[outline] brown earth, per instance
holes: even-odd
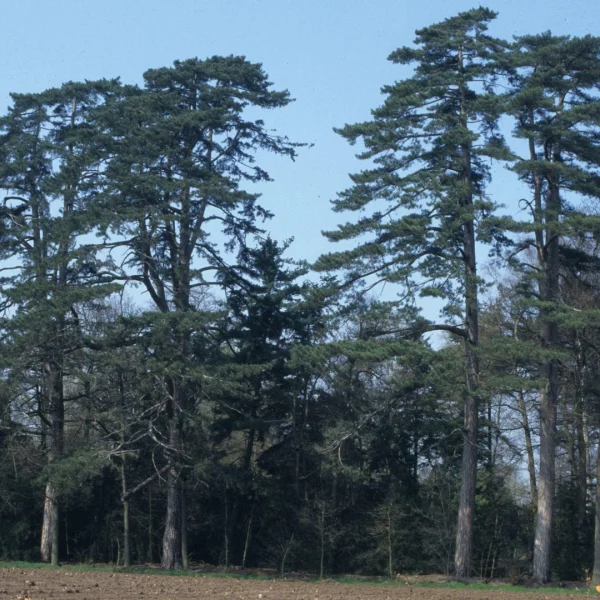
[[[190,577],[144,574],[113,573],[100,571],[42,570],[38,569],[2,568],[0,572],[0,600],[134,600],[197,600],[205,598],[217,598],[231,600],[443,600],[499,600],[503,598],[518,600],[542,600],[548,598],[581,598],[581,595],[569,594],[558,596],[546,594],[542,591],[534,593],[518,592],[506,587],[487,590],[426,588],[409,585],[403,582],[393,585],[342,584],[328,581],[319,583],[303,581],[283,580],[254,580],[198,576]]]

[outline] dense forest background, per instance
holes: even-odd
[[[271,178],[261,165],[269,152],[293,159],[307,148],[268,128],[268,111],[288,105],[291,95],[270,83],[262,66],[236,56],[191,59],[147,71],[140,87],[113,80],[74,82],[36,94],[16,94],[0,123],[0,555],[6,559],[104,561],[126,565],[160,561],[165,568],[188,568],[190,562],[334,573],[442,572],[459,576],[559,578],[600,578],[600,522],[595,525],[599,436],[600,218],[600,39],[533,34],[509,41],[490,37],[486,27],[496,14],[480,7],[418,31],[413,45],[392,52],[390,61],[413,67],[413,75],[383,88],[384,101],[368,122],[344,126],[338,133],[360,149],[361,169],[332,203],[346,223],[326,234],[333,248],[313,265],[287,258],[291,240],[278,240],[254,186]],[[500,205],[486,191],[494,178],[513,178]],[[438,320],[419,309],[424,297],[440,308]]]

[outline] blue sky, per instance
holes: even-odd
[[[412,43],[415,30],[478,5],[477,0],[52,0],[3,0],[0,30],[0,108],[8,106],[10,92],[36,92],[72,80],[120,76],[124,82],[139,82],[145,69],[170,65],[173,60],[215,55],[242,54],[262,64],[277,88],[288,88],[296,101],[287,108],[266,114],[266,122],[293,140],[314,143],[314,147],[302,150],[295,164],[280,158],[267,158],[267,167],[275,181],[263,188],[263,204],[277,215],[267,226],[275,239],[296,238],[291,253],[296,257],[311,260],[332,248],[319,232],[347,219],[330,211],[329,200],[349,184],[348,173],[362,168],[353,155],[357,152],[332,131],[332,127],[367,119],[370,109],[381,103],[380,86],[403,77],[408,72],[386,60],[392,49]],[[491,34],[502,37],[549,30],[554,33],[579,35],[600,33],[600,8],[597,0],[491,0],[483,4],[501,13],[491,29]],[[511,190],[508,178],[502,177],[501,183],[491,190],[498,202],[519,193]]]

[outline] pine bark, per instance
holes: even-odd
[[[477,468],[478,417],[479,405],[478,397],[479,361],[477,354],[477,348],[479,339],[478,310],[478,289],[477,280],[474,217],[468,217],[463,225],[463,247],[465,298],[465,358],[466,380],[464,408],[463,447],[461,470],[461,485],[457,523],[456,544],[454,565],[456,578],[465,578],[470,576],[472,567],[472,554]],[[467,144],[461,147],[462,163],[462,181],[465,191],[462,204],[465,209],[472,210],[473,206],[471,150]],[[468,129],[466,109],[465,90],[461,89],[461,121],[464,128]],[[459,52],[459,64],[462,71],[462,54]]]
[[[123,501],[123,536],[124,540],[123,551],[123,567],[131,567],[131,558],[130,541],[131,537],[130,530],[130,510],[129,501]]]
[[[551,545],[555,480],[556,417],[557,410],[556,399],[557,393],[556,389],[557,383],[556,366],[550,360],[543,365],[540,375],[547,383],[540,393],[540,462],[538,484],[538,503],[535,529],[533,575],[535,581],[540,584],[548,582],[550,578],[551,554]]]
[[[555,481],[556,428],[558,397],[558,367],[555,359],[550,358],[543,361],[540,367],[540,465],[538,483],[538,505],[534,538],[533,577],[537,584],[549,582],[551,573],[551,546]],[[558,297],[559,285],[559,238],[556,230],[560,205],[558,186],[551,181],[548,189],[545,215],[546,219],[546,244],[541,248],[542,263],[544,270],[544,276],[540,283],[540,297],[547,303],[554,303]],[[550,308],[544,308],[540,311],[541,323],[541,341],[543,349],[552,350],[557,346],[558,329]]]
[[[472,566],[472,550],[477,473],[478,404],[478,399],[476,395],[476,376],[478,372],[477,359],[471,346],[472,342],[467,340],[465,344],[467,364],[467,387],[465,391],[463,441],[463,449],[461,469],[461,484],[457,525],[455,560],[455,574],[458,579],[470,577]]]
[[[162,566],[166,569],[181,569],[183,565],[182,558],[182,516],[181,487],[179,484],[179,475],[173,467],[168,474],[167,513],[163,541]]]
[[[52,551],[54,524],[54,492],[51,482],[48,482],[45,490],[45,496],[40,551],[42,562],[50,563],[52,559]]]
[[[170,382],[171,394],[169,414],[169,445],[174,458],[174,462],[168,472],[167,479],[168,488],[167,499],[167,513],[163,540],[162,566],[167,569],[181,569],[183,565],[182,552],[182,529],[187,526],[183,522],[183,504],[182,500],[183,488],[181,484],[181,469],[178,463],[181,458],[182,448],[182,433],[183,417],[179,403],[179,387],[177,382]]]
[[[51,364],[46,364],[45,371],[49,381],[48,390],[48,403],[50,411],[50,445],[48,455],[48,463],[52,462],[62,455],[64,443],[64,405],[62,385],[62,371]],[[54,567],[59,565],[59,527],[60,515],[58,494],[53,484],[50,480],[46,487],[41,540],[40,547],[41,561],[51,563]]]
[[[48,387],[51,429],[51,443],[47,461],[52,462],[64,453],[64,385],[65,355],[64,346],[67,329],[64,315],[57,319],[55,327],[49,327],[51,336],[49,350],[50,359],[46,362],[44,369],[49,383]],[[48,511],[44,507],[44,520],[42,530],[42,560],[47,560],[48,536],[52,539],[51,546],[50,561],[53,566],[59,566],[59,531],[60,513],[58,492],[49,481],[46,492],[46,502],[49,498],[50,507]],[[68,284],[68,268],[70,257],[71,233],[62,232],[58,248],[57,293],[66,291]],[[63,194],[63,221],[68,223],[73,214],[78,180],[70,180]],[[70,127],[75,128],[77,102],[72,102]],[[40,231],[35,231],[34,236],[37,245],[41,242]],[[68,146],[68,154],[74,156],[73,144]],[[34,221],[41,217],[35,208]],[[41,268],[43,261],[39,259],[37,268]],[[40,248],[45,248],[45,244],[40,244]],[[43,275],[40,269],[38,276]]]

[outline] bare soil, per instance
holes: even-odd
[[[581,595],[569,594],[554,596],[541,591],[534,593],[516,591],[506,587],[484,590],[471,589],[427,588],[409,585],[402,581],[392,585],[347,584],[328,581],[318,583],[292,580],[252,580],[227,577],[196,576],[192,577],[143,574],[115,573],[96,571],[26,569],[16,568],[0,568],[0,600],[135,600],[196,600],[206,598],[217,598],[231,600],[444,600],[499,600],[503,598],[519,600],[543,600],[547,598],[581,598]]]

